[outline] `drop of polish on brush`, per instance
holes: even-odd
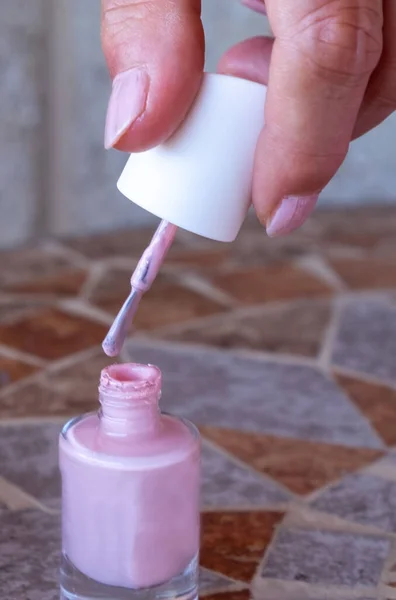
[[[105,354],[110,357],[116,357],[120,353],[143,294],[149,290],[157,275],[169,249],[172,244],[176,234],[177,226],[162,220],[149,245],[144,252],[131,278],[131,292],[116,317],[102,345]]]

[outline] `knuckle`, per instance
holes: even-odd
[[[123,32],[135,28],[138,24],[151,22],[163,25],[174,18],[177,13],[177,3],[173,0],[102,0],[102,32],[106,35],[114,39],[122,36]]]
[[[383,19],[381,2],[369,0],[328,0],[320,3],[320,7],[307,16],[304,23],[301,38],[311,60],[318,71],[328,77],[339,79],[341,83],[358,83],[371,74],[378,63],[382,53],[382,24]]]

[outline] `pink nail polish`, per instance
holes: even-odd
[[[192,600],[197,597],[199,534],[200,436],[193,424],[161,413],[158,404],[161,391],[161,372],[153,365],[121,364],[110,366],[102,371],[99,389],[101,411],[73,419],[65,425],[60,436],[60,466],[62,478],[62,541],[61,598],[65,600],[95,600],[101,598],[116,600],[157,600],[170,597]]]
[[[299,197],[290,196],[283,199],[267,225],[266,229],[268,236],[273,237],[290,233],[301,226],[306,220],[312,212],[318,200],[318,195],[310,195],[312,196]]]
[[[105,148],[108,149],[114,146],[132,125],[143,113],[146,107],[147,99],[149,88],[149,77],[146,71],[138,68],[134,68],[117,75],[114,80],[106,118],[105,133]]]
[[[263,14],[267,14],[267,13],[265,5],[264,0],[241,0],[242,4],[251,9],[255,11]]]

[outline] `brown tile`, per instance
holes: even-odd
[[[329,260],[330,264],[337,273],[351,289],[390,288],[396,287],[396,264],[394,261],[373,259],[367,257],[361,260],[351,259]]]
[[[296,301],[289,304],[269,310],[265,308],[248,314],[230,313],[216,317],[213,321],[188,325],[174,333],[170,332],[160,336],[170,340],[206,344],[220,348],[233,348],[250,349],[270,352],[294,354],[313,357],[317,355],[321,346],[323,335],[328,323],[330,312],[329,304],[325,301]]]
[[[6,358],[7,357],[0,357],[0,389],[6,387],[10,383],[14,382],[30,375],[37,371],[37,368],[31,365],[18,360]]]
[[[83,359],[77,357],[75,362],[64,367],[52,369],[47,369],[44,378],[47,385],[57,392],[62,393],[71,398],[75,396],[78,403],[84,402],[91,403],[93,401],[97,403],[98,395],[98,385],[101,370],[107,366],[111,362],[117,362],[108,358],[104,353],[102,348],[98,348],[94,353],[84,357]]]
[[[227,260],[230,256],[230,250],[228,249],[201,251],[187,251],[185,250],[176,252],[167,260],[167,264],[174,266],[182,267],[187,269],[208,271],[215,270],[226,264]]]
[[[137,329],[154,329],[154,328],[181,322],[200,317],[208,316],[222,311],[225,309],[216,302],[200,295],[192,291],[173,284],[165,284],[157,283],[146,295],[140,307],[135,319],[134,323]]]
[[[372,249],[383,240],[385,236],[394,236],[396,232],[396,212],[393,207],[387,206],[379,206],[375,201],[375,207],[356,207],[345,210],[317,210],[311,220],[318,225],[318,235],[323,242],[327,242],[366,249]]]
[[[222,306],[215,302],[177,284],[163,275],[159,275],[149,292],[145,295],[134,320],[134,326],[138,329],[150,329],[198,317],[207,316],[225,310]],[[112,270],[107,273],[93,293],[91,301],[101,308],[113,314],[118,312],[129,292],[130,288],[129,279],[131,275],[124,270]]]
[[[281,513],[260,511],[242,512],[226,511],[222,512],[202,513],[202,540],[200,560],[202,566],[232,578],[248,582],[252,579],[268,545],[272,538],[276,526],[285,515]]]
[[[43,299],[42,297],[35,299],[31,297],[27,298],[22,297],[16,298],[4,298],[0,299],[0,323],[9,322],[17,319],[24,315],[38,310],[49,305],[51,301],[47,298]]]
[[[67,269],[62,272],[49,276],[43,278],[39,277],[27,282],[16,283],[7,287],[7,291],[20,293],[39,294],[49,294],[59,296],[74,296],[78,294],[85,280],[87,275],[85,271],[81,269]]]
[[[5,418],[63,416],[75,416],[98,409],[97,391],[89,391],[87,386],[80,389],[76,387],[73,392],[51,389],[38,383],[29,383],[21,389],[15,391],[11,391],[0,396],[0,418]]]
[[[282,438],[213,427],[202,427],[201,431],[202,435],[223,448],[258,471],[266,474],[284,485],[297,494],[307,494],[329,483],[366,465],[383,456],[384,452],[363,448],[353,448],[289,438]]]
[[[216,594],[205,595],[205,600],[249,600],[251,595],[249,590],[244,590],[240,591],[229,591]]]
[[[57,275],[60,271],[69,269],[71,266],[69,260],[59,255],[55,255],[51,253],[43,248],[24,248],[24,249],[0,252],[0,287],[23,284],[21,282],[31,282],[38,278],[49,278]]]
[[[246,303],[257,303],[300,298],[321,296],[330,294],[331,290],[328,286],[311,275],[289,264],[283,264],[237,271],[219,275],[213,279],[214,284],[240,301]]]
[[[66,245],[79,252],[89,258],[97,260],[115,256],[134,257],[138,258],[150,242],[155,230],[155,224],[152,228],[144,229],[124,229],[102,234],[81,237],[71,238],[65,241]],[[172,246],[174,251],[181,247],[181,244],[177,237]]]
[[[339,384],[369,420],[387,445],[396,445],[396,391],[384,385],[380,385],[359,380],[345,376],[337,375],[336,378]]]
[[[82,317],[65,313],[56,309],[47,309],[31,315],[27,315],[9,324],[0,325],[0,338],[3,344],[40,357],[44,359],[53,360],[85,349],[100,343],[106,333],[106,328],[101,325]]]

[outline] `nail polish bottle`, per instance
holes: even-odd
[[[69,420],[60,434],[59,447],[62,484],[62,543],[61,596],[63,600],[148,600],[173,599],[194,600],[197,596],[199,532],[200,440],[196,428],[190,423],[160,412],[161,372],[153,365],[119,364],[107,367],[101,374],[99,389],[100,411]]]

